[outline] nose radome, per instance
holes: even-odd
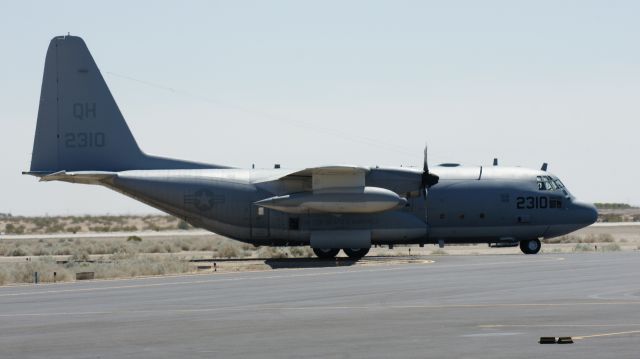
[[[580,218],[583,223],[593,224],[597,221],[598,217],[598,213],[597,209],[593,204],[589,203],[578,202],[574,204],[577,206],[580,212]]]

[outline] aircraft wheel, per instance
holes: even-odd
[[[338,253],[340,249],[324,248],[312,248],[317,257],[321,259],[333,259]]]
[[[521,251],[525,254],[536,254],[540,251],[541,247],[541,243],[539,239],[532,239],[530,240],[524,240],[520,241],[520,247]]]
[[[344,248],[343,251],[349,258],[354,260],[358,260],[365,256],[369,251],[369,248]]]

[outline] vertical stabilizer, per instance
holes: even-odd
[[[104,171],[118,171],[136,169],[176,169],[199,168],[218,168],[219,166],[176,160],[145,155],[139,148],[87,47],[81,37],[69,36],[61,36],[51,39],[46,58],[31,165],[31,172],[79,171],[83,170]]]

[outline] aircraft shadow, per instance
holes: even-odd
[[[315,258],[281,258],[279,259],[265,259],[264,263],[273,269],[300,268],[314,268],[337,267],[351,266],[357,263],[359,261],[346,258],[337,258],[333,260],[326,260]]]

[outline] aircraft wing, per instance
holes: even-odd
[[[308,168],[303,170],[288,174],[280,179],[310,177],[313,191],[323,190],[333,188],[359,188],[365,186],[365,177],[369,170],[368,168],[355,166],[325,166],[321,167]]]
[[[365,167],[347,166],[327,166],[306,169],[286,174],[275,179],[276,182],[284,183],[283,194],[267,198],[254,202],[255,205],[269,208],[288,213],[324,212],[329,213],[373,213],[386,211],[405,204],[407,200],[390,190],[382,188],[365,186],[365,178],[370,169]],[[307,182],[306,190],[300,190],[300,187],[291,187],[286,190],[286,182]]]

